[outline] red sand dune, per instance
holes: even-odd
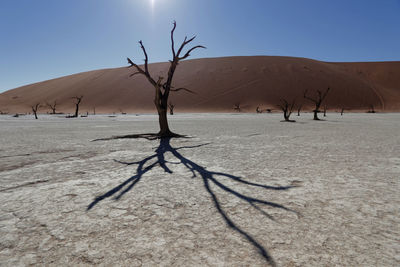
[[[170,100],[176,105],[175,112],[233,112],[234,104],[240,104],[244,112],[255,112],[256,107],[275,109],[281,97],[290,101],[295,98],[297,103],[311,109],[311,103],[303,98],[303,92],[307,89],[310,95],[316,94],[316,90],[325,90],[329,86],[331,90],[327,98],[327,105],[329,110],[338,110],[343,107],[349,110],[367,111],[372,104],[379,111],[400,111],[400,62],[331,63],[302,58],[267,56],[255,56],[251,57],[233,57],[198,59],[184,61],[178,66],[174,82],[175,87],[184,87],[196,92],[196,95],[181,91],[172,93]],[[153,101],[154,92],[143,76],[128,77],[135,69],[123,67],[85,72],[20,87],[0,94],[0,110],[12,113],[30,111],[30,105],[58,100],[58,112],[72,112],[74,108],[72,96],[84,95],[80,112],[93,111],[94,106],[97,113],[124,112],[155,112]],[[165,76],[169,63],[155,63],[150,65],[150,70],[153,76]],[[43,106],[39,112],[44,113],[50,110]]]

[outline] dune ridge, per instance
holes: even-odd
[[[356,111],[367,111],[372,104],[377,111],[394,112],[400,111],[400,62],[373,62],[337,63],[325,62],[304,58],[273,56],[244,56],[240,57],[206,58],[183,61],[178,67],[174,79],[174,86],[187,88],[197,93],[175,92],[169,98],[175,105],[175,112],[234,112],[234,106],[238,104],[243,112],[254,112],[257,106],[263,109],[276,109],[280,99],[284,98],[290,101],[296,98],[296,103],[306,109],[312,109],[312,103],[302,98],[306,89],[312,96],[318,90],[324,91],[328,87],[332,88],[326,101],[328,110],[339,110],[343,108]],[[128,77],[135,70],[126,67],[103,69],[80,73],[19,87],[0,94],[0,111],[12,113],[30,112],[30,106],[37,103],[53,102],[57,100],[57,111],[67,113],[74,111],[73,96],[84,95],[80,111],[93,113],[94,109],[99,113],[127,112],[128,113],[155,112],[153,101],[154,92],[145,78],[140,76]],[[149,65],[152,76],[165,76],[169,63],[153,63]],[[38,111],[42,113],[50,112],[49,108],[44,106]]]

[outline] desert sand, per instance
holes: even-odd
[[[400,117],[398,113],[374,114],[343,114],[329,113],[326,121],[312,121],[311,113],[302,113],[295,124],[280,122],[282,114],[179,114],[170,117],[171,129],[178,133],[187,134],[190,138],[166,141],[138,139],[129,139],[91,142],[95,139],[134,133],[156,132],[158,125],[156,115],[120,115],[113,117],[99,115],[73,119],[44,115],[35,120],[30,116],[0,116],[0,237],[0,262],[2,266],[92,266],[265,266],[269,262],[281,266],[400,266],[400,193],[400,150],[399,143]],[[125,72],[124,68],[105,72]]]
[[[230,57],[187,60],[180,63],[174,78],[174,86],[187,88],[197,93],[174,92],[169,99],[176,105],[175,112],[232,112],[235,104],[239,104],[243,112],[255,112],[256,107],[275,109],[281,98],[291,101],[295,99],[307,109],[312,110],[311,103],[303,99],[303,91],[307,89],[312,96],[318,90],[325,91],[329,86],[331,90],[326,102],[328,110],[338,110],[342,108],[366,112],[372,104],[377,111],[400,111],[400,62],[329,63],[303,58],[268,56],[255,56],[253,57]],[[112,69],[105,69],[81,73],[20,87],[0,94],[0,108],[1,112],[18,113],[30,112],[30,106],[37,103],[53,102],[57,99],[59,112],[72,112],[74,108],[72,97],[84,95],[81,107],[81,113],[92,113],[95,108],[97,113],[129,113],[154,112],[153,99],[155,93],[143,76],[128,77],[134,70],[123,67]],[[153,76],[165,76],[169,63],[155,63],[150,65],[150,70]],[[50,108],[44,107],[38,111],[42,113],[50,112]]]

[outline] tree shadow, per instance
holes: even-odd
[[[112,196],[114,200],[119,200],[122,196],[128,192],[142,179],[144,175],[158,165],[167,173],[174,173],[167,164],[183,164],[192,174],[192,178],[198,178],[202,179],[204,187],[211,198],[215,207],[222,217],[228,226],[247,239],[259,252],[266,261],[272,266],[276,265],[272,257],[262,245],[257,240],[244,230],[237,226],[234,221],[230,218],[221,205],[214,190],[209,185],[213,184],[232,196],[244,201],[270,219],[274,221],[273,217],[258,206],[259,205],[267,206],[280,209],[298,214],[297,212],[282,205],[256,198],[240,193],[231,187],[218,180],[217,177],[230,179],[240,184],[270,190],[284,191],[298,186],[295,185],[285,186],[270,186],[251,182],[244,180],[240,177],[226,173],[209,171],[204,167],[190,160],[182,155],[178,150],[185,149],[196,148],[207,145],[209,143],[192,146],[183,146],[176,148],[172,147],[170,143],[170,138],[161,138],[159,146],[156,148],[155,153],[147,157],[140,161],[132,162],[126,162],[114,160],[116,162],[127,165],[133,165],[137,166],[136,170],[136,174],[107,192],[95,198],[87,207],[87,212],[101,201]],[[165,159],[166,153],[170,153],[180,162],[172,162]],[[154,158],[157,161],[153,162]]]

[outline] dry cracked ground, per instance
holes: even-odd
[[[153,132],[157,130],[157,118],[152,115],[91,116],[87,118],[69,119],[41,115],[37,121],[28,116],[17,118],[0,115],[0,266],[26,266],[31,265],[54,266],[244,266],[400,266],[400,180],[400,114],[328,114],[325,121],[312,121],[310,113],[304,113],[293,123],[280,122],[282,114],[179,114],[171,117],[171,129],[191,138],[164,140],[126,139],[91,141],[116,135]]]

